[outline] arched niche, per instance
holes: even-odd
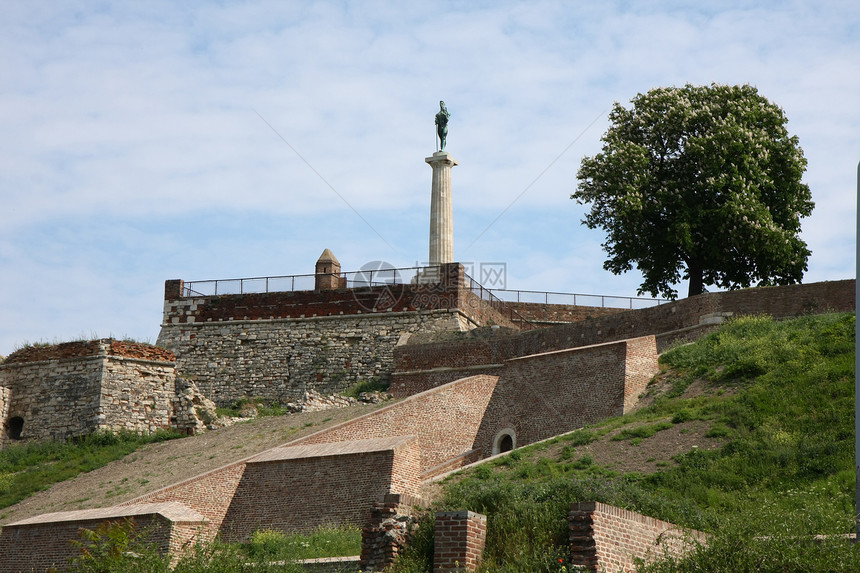
[[[7,424],[7,433],[10,439],[17,440],[21,440],[24,424],[24,419],[18,415],[14,417],[10,418]]]
[[[511,428],[507,428],[498,432],[495,437],[493,443],[493,455],[513,450],[516,446],[516,432]]]

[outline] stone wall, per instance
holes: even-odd
[[[181,376],[195,382],[203,394],[220,406],[228,406],[242,397],[258,397],[283,404],[300,399],[308,389],[325,394],[338,393],[359,381],[377,378],[387,380],[392,368],[394,348],[404,334],[417,331],[452,330],[461,328],[457,311],[436,310],[424,312],[396,312],[342,316],[207,323],[190,323],[163,326],[158,343],[172,349],[177,355],[177,370]]]
[[[0,446],[8,439],[7,428],[9,416],[8,415],[8,409],[10,398],[10,389],[4,386],[0,385]]]
[[[23,419],[23,426],[18,437],[22,439],[63,439],[69,436],[82,435],[96,430],[99,426],[101,385],[104,359],[98,356],[29,363],[4,363],[0,368],[0,385],[9,388],[9,403],[6,423],[10,425],[15,418]]]
[[[393,348],[414,333],[463,331],[487,324],[500,325],[516,329],[510,309],[499,303],[484,300],[469,287],[462,264],[444,264],[431,282],[311,291],[275,292],[212,296],[182,296],[185,289],[181,280],[166,280],[164,318],[157,344],[175,351],[179,375],[194,381],[205,395],[221,406],[227,406],[244,397],[260,397],[270,401],[284,403],[297,400],[309,389],[325,394],[337,393],[361,380],[377,378],[387,382],[393,369]]]
[[[147,505],[53,513],[7,525],[0,532],[0,573],[17,573],[35,571],[65,571],[69,569],[69,559],[80,555],[80,551],[72,542],[81,540],[80,528],[93,529],[109,523],[121,523],[127,520],[133,524],[136,531],[141,533],[147,545],[155,548],[162,554],[170,553],[176,555],[196,542],[199,527],[205,526],[205,521],[200,515],[177,504]]]
[[[13,354],[0,366],[0,387],[5,388],[7,406],[3,420],[8,432],[14,420],[23,421],[19,439],[58,439],[87,434],[98,430],[151,432],[157,429],[169,427],[175,390],[174,364],[166,361],[174,356],[169,352],[146,345],[104,339],[100,340],[27,348]]]
[[[693,530],[685,530],[673,524],[598,502],[582,502],[572,504],[568,519],[572,565],[583,567],[587,571],[606,573],[620,573],[636,571],[634,559],[650,560],[662,558],[665,554],[676,557],[684,555],[698,544],[707,541],[703,533]]]

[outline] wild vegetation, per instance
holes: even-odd
[[[49,488],[52,484],[72,478],[83,472],[87,472],[124,457],[145,444],[180,438],[183,434],[170,431],[160,431],[150,434],[141,434],[126,431],[118,433],[100,432],[63,441],[41,442],[28,442],[20,444],[12,444],[0,449],[0,509],[13,505],[37,491]]]
[[[132,521],[119,520],[103,524],[91,530],[83,528],[80,539],[74,543],[79,554],[72,559],[71,568],[72,573],[125,573],[129,571],[151,573],[236,573],[245,571],[291,573],[302,573],[306,570],[294,561],[301,559],[317,557],[333,557],[354,555],[360,552],[361,542],[360,530],[356,528],[322,527],[305,534],[286,534],[276,531],[261,531],[254,534],[248,542],[243,544],[226,544],[218,542],[197,545],[173,564],[168,557],[160,555],[154,546],[147,542],[147,531],[137,529]]]

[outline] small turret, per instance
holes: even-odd
[[[327,247],[316,262],[315,273],[315,290],[331,290],[345,287],[345,279],[340,276],[341,270],[341,266],[338,260]]]

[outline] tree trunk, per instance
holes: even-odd
[[[690,297],[704,293],[703,276],[703,270],[697,265],[691,263],[688,267],[689,285],[688,297]]]

